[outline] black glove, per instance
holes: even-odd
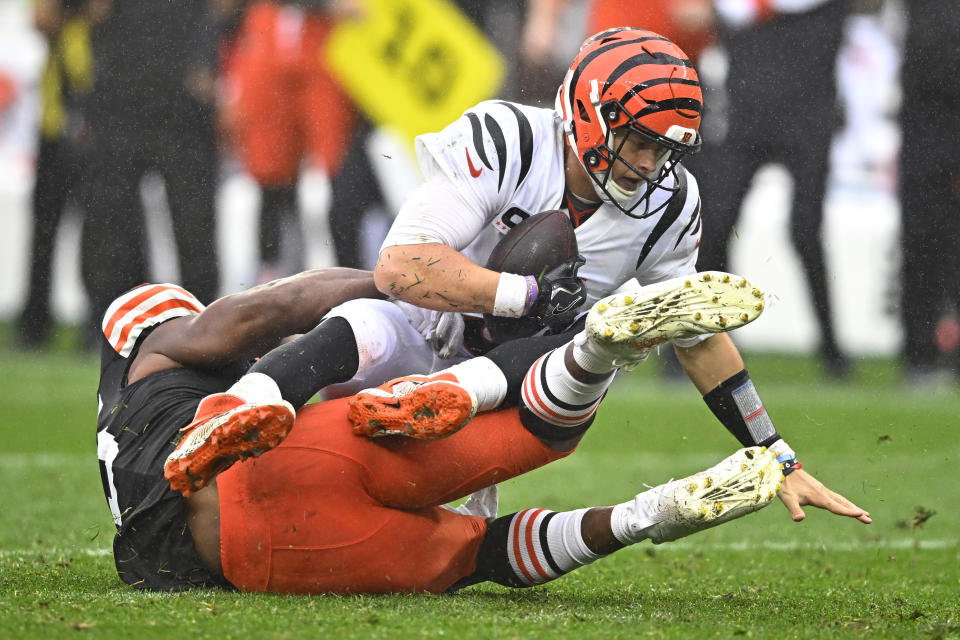
[[[538,296],[526,317],[536,319],[541,326],[556,332],[563,330],[573,321],[580,307],[586,300],[586,291],[584,281],[577,276],[578,269],[586,262],[582,256],[577,255],[562,263],[538,278]]]

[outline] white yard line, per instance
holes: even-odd
[[[687,540],[655,546],[655,550],[690,551],[753,551],[757,550],[770,551],[791,552],[800,550],[811,551],[845,552],[871,550],[939,550],[960,547],[960,539],[955,538],[922,540],[911,538],[898,538],[885,540],[818,543],[779,541],[717,543],[698,544],[695,540]],[[641,549],[640,544],[633,548]]]

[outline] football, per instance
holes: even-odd
[[[560,210],[551,210],[531,216],[516,225],[505,234],[491,252],[486,265],[488,269],[500,272],[539,276],[578,254],[578,247],[574,229],[567,214]],[[535,334],[541,328],[538,322],[531,318],[506,318],[485,314],[484,319],[491,338],[498,343]]]

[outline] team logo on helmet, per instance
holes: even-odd
[[[628,28],[619,28],[598,33],[585,41],[567,73],[557,95],[556,109],[562,118],[567,141],[592,179],[598,195],[632,217],[647,217],[660,211],[669,201],[669,196],[659,207],[651,208],[649,199],[658,188],[673,192],[669,178],[684,155],[698,151],[701,143],[699,133],[702,111],[702,95],[696,70],[682,50],[670,40],[650,31]],[[657,144],[661,150],[654,174],[643,172],[629,164],[620,154],[630,135],[638,135]],[[645,184],[635,191],[627,191],[611,179],[612,167],[619,160],[643,179]],[[614,136],[616,130],[624,135]]]

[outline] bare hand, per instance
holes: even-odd
[[[808,473],[802,469],[797,469],[785,478],[779,497],[791,513],[792,519],[796,522],[802,521],[806,516],[801,507],[806,506],[813,506],[824,509],[838,515],[853,517],[866,524],[870,524],[872,520],[868,512],[857,506],[843,496],[829,489]]]

